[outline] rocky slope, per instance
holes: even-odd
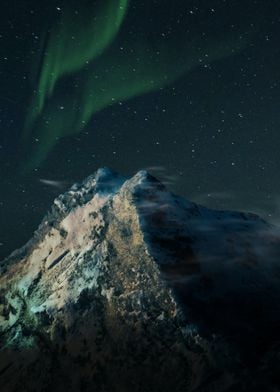
[[[260,391],[278,391],[280,304],[280,230],[252,214],[210,210],[170,194],[161,183],[143,170],[128,180],[107,169],[100,170],[56,199],[51,209],[30,241],[0,264],[0,379],[1,391],[141,391]]]

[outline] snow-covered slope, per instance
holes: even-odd
[[[144,170],[127,180],[108,169],[100,169],[96,173],[57,198],[32,239],[22,248],[0,263],[0,375],[1,391],[92,391],[170,391],[239,391],[241,385],[252,391],[261,385],[272,391],[276,384],[273,368],[276,364],[278,333],[280,322],[280,262],[280,231],[253,214],[233,212],[213,211],[173,195],[158,181]]]

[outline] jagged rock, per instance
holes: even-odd
[[[276,390],[279,359],[280,293],[280,230],[252,214],[210,210],[170,194],[161,183],[144,171],[127,180],[108,169],[100,169],[80,185],[74,185],[68,192],[58,197],[31,240],[23,247],[1,263],[0,288],[0,379],[1,391],[117,391],[232,391]]]

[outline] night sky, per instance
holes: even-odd
[[[0,260],[29,239],[57,195],[67,189],[73,182],[80,181],[100,167],[107,166],[125,175],[131,175],[143,167],[165,182],[171,190],[192,200],[213,208],[242,210],[255,212],[271,222],[280,223],[280,183],[279,179],[280,157],[280,112],[279,108],[280,90],[280,5],[278,0],[172,0],[131,0],[66,1],[2,0],[0,19],[0,177]]]

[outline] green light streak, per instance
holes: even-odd
[[[54,88],[59,79],[65,76],[78,71],[84,67],[94,59],[101,55],[104,50],[112,43],[120,28],[126,14],[129,0],[102,0],[97,7],[91,7],[88,5],[84,11],[80,6],[78,12],[70,8],[66,8],[61,18],[52,30],[49,37],[45,54],[43,59],[37,91],[31,106],[32,108],[27,119],[25,129],[25,134],[28,135],[33,124],[36,119],[41,112],[47,99],[53,94]]]

